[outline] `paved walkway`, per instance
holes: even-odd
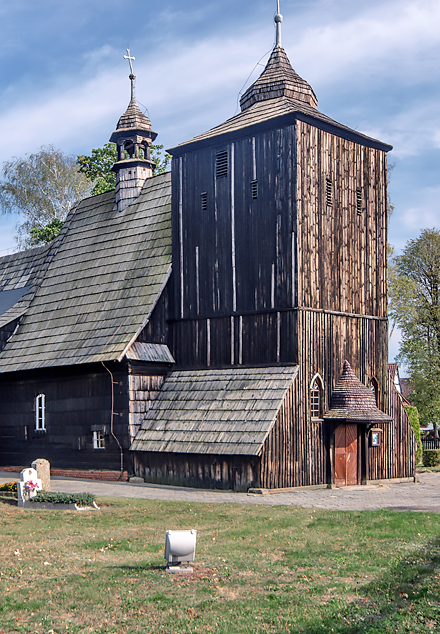
[[[386,509],[423,511],[440,513],[440,473],[422,473],[417,475],[417,483],[384,484],[353,487],[343,487],[332,490],[324,488],[308,489],[295,489],[283,492],[260,495],[223,491],[191,489],[190,488],[115,482],[106,482],[55,477],[51,481],[52,491],[77,492],[89,492],[95,494],[98,498],[106,496],[177,501],[216,503],[243,503],[273,505],[283,505],[344,510],[369,510]],[[0,471],[0,484],[17,479],[19,475]]]

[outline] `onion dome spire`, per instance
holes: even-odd
[[[130,69],[129,77],[131,84],[131,99],[126,111],[119,119],[116,129],[110,137],[110,142],[116,143],[118,159],[112,168],[116,173],[116,202],[119,210],[125,209],[139,194],[146,179],[152,176],[155,165],[150,159],[150,146],[157,136],[156,132],[152,131],[150,119],[140,111],[135,98],[135,76],[132,63],[135,59],[127,48],[128,55],[122,56],[129,61]]]

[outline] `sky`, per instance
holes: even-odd
[[[70,0],[64,3],[57,0],[0,0],[0,60],[2,80],[0,94],[0,165],[8,159],[37,151],[43,145],[52,145],[70,155],[86,154],[107,142],[130,99],[129,67],[123,57],[128,47],[135,58],[136,100],[147,109],[158,142],[169,148],[207,130],[237,113],[239,94],[259,76],[274,44],[276,0],[168,0]],[[395,208],[389,227],[389,240],[397,253],[424,228],[440,227],[440,36],[440,1],[430,0],[281,0],[283,45],[295,70],[311,84],[318,98],[318,110],[347,126],[394,146],[387,159],[393,166],[389,191]],[[16,250],[14,235],[17,216],[0,216],[0,257]],[[399,336],[395,332],[390,343],[390,359],[397,353]]]

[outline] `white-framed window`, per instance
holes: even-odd
[[[323,415],[323,397],[324,393],[323,388],[323,383],[321,377],[317,373],[311,382],[310,391],[310,411],[312,419],[321,419]]]
[[[105,449],[105,438],[104,434],[102,430],[97,430],[99,431],[93,431],[93,448],[96,449]]]
[[[42,431],[46,430],[45,415],[45,394],[40,394],[36,396],[35,403],[35,429],[38,431]]]

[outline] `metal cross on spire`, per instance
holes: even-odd
[[[280,12],[280,0],[277,0],[277,12],[274,18],[274,19],[276,26],[276,46],[281,46],[281,24],[283,20],[283,17]]]
[[[126,49],[128,55],[124,55],[123,58],[128,60],[129,61],[130,69],[130,73],[129,78],[131,82],[131,101],[134,102],[135,100],[135,77],[136,77],[133,70],[132,61],[135,61],[135,57],[130,55],[130,49]]]

